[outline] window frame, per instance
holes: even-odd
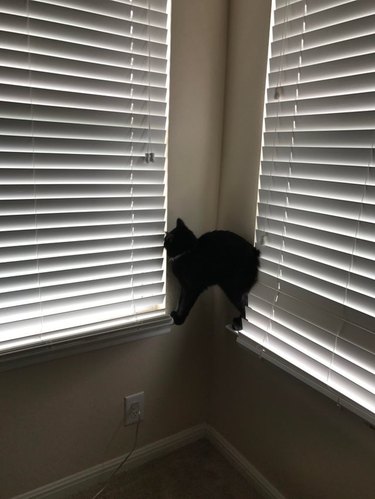
[[[170,332],[172,321],[164,306],[161,313],[149,318],[137,319],[137,314],[133,315],[135,319],[127,324],[120,324],[121,320],[114,320],[78,327],[79,333],[65,336],[18,348],[6,350],[0,353],[0,372],[28,365],[52,360],[58,358],[117,345],[131,341],[139,340]],[[167,65],[166,76],[166,83],[165,148],[168,149],[168,137],[170,77],[171,0],[166,0],[167,8],[167,52],[166,61]],[[167,182],[168,160],[166,151],[165,160],[164,206],[167,211]],[[164,274],[163,282],[164,286],[164,304],[166,299],[166,288],[167,284],[166,273],[166,258],[164,253],[162,270]],[[164,215],[165,224],[167,219],[167,214]]]
[[[339,407],[344,407],[359,416],[371,425],[375,425],[375,414],[360,405],[338,391],[315,378],[280,356],[269,350],[261,344],[239,332],[237,335],[237,341],[241,346],[250,350],[261,358],[269,361],[273,364],[287,372],[306,384],[333,400]],[[272,0],[270,16],[270,29],[268,49],[266,79],[265,77],[264,109],[263,116],[262,145],[261,150],[263,150],[267,99],[268,78],[270,67],[272,31],[274,11],[276,2]],[[260,250],[262,250],[262,241],[256,241]],[[260,185],[260,171],[258,181],[258,194]],[[257,226],[257,221],[254,225]]]

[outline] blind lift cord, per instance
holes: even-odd
[[[134,452],[137,446],[139,427],[141,420],[141,413],[139,409],[138,414],[138,419],[135,434],[134,442],[133,446],[131,450],[125,457],[117,467],[111,474],[107,480],[105,482],[103,486],[92,498],[92,499],[96,499],[105,491],[115,475],[116,475],[125,464]]]

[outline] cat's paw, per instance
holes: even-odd
[[[236,331],[240,331],[242,328],[242,318],[240,317],[235,317],[237,318],[233,318],[232,323],[232,328]]]
[[[184,320],[176,311],[172,311],[170,315],[171,316],[173,320],[175,325],[179,325],[183,324]]]

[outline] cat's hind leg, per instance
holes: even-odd
[[[226,286],[225,289],[223,286],[222,288],[224,292],[233,305],[239,310],[241,316],[233,318],[232,323],[232,328],[237,331],[242,330],[242,318],[245,318],[245,308],[248,303],[248,292],[243,292]]]

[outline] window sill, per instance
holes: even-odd
[[[54,341],[53,344],[46,344],[14,352],[6,353],[0,356],[0,372],[11,370],[34,364],[40,363],[77,354],[100,349],[117,345],[131,341],[139,340],[163,334],[169,333],[173,322],[170,316],[162,315],[164,316],[123,327],[86,335]]]
[[[228,331],[233,334],[233,335],[237,337],[239,336],[239,332],[237,330],[233,329],[232,325],[230,324],[228,324],[225,326],[227,330]]]

